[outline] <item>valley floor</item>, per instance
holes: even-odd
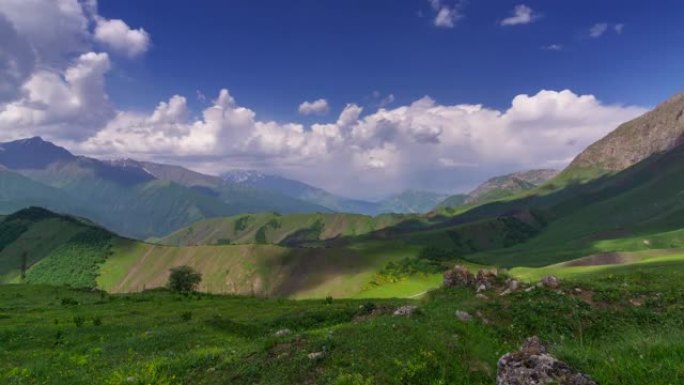
[[[185,296],[158,290],[134,294],[111,294],[46,286],[16,285],[0,286],[0,384],[452,384],[495,384],[497,359],[520,344],[526,338],[536,334],[551,344],[552,353],[603,384],[635,385],[684,384],[684,263],[667,264],[645,269],[637,265],[608,272],[588,272],[563,280],[559,291],[537,288],[505,296],[489,291],[485,300],[466,288],[439,289],[420,295],[420,299],[287,300],[200,294]],[[391,311],[404,304],[417,304],[419,312],[409,317],[394,316]],[[457,309],[473,315],[472,321],[463,322],[454,317]]]

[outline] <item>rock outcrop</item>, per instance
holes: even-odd
[[[465,266],[457,265],[452,269],[444,273],[444,278],[443,282],[445,287],[469,287],[474,284],[475,280],[473,275]]]
[[[588,376],[573,369],[567,364],[558,360],[549,354],[547,348],[537,336],[527,339],[519,351],[508,353],[499,359],[497,367],[497,385],[549,385],[553,384],[564,385],[597,385],[597,383]]]

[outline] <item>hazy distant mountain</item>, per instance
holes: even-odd
[[[466,204],[479,204],[500,199],[514,195],[522,192],[531,190],[541,185],[559,174],[558,170],[541,169],[539,170],[530,170],[499,176],[489,179],[467,194],[459,194],[451,196],[439,204],[438,207],[457,207]]]
[[[285,213],[300,212],[328,211],[326,208],[271,191],[267,191],[244,185],[228,183],[219,178],[200,174],[183,168],[131,160],[105,161],[74,155],[62,148],[38,138],[0,143],[0,164],[6,169],[0,172],[0,183],[4,190],[0,194],[0,213],[8,213],[29,205],[40,206],[87,217],[123,235],[140,238],[163,235],[201,219],[254,212],[277,211]]]
[[[357,213],[369,215],[373,215],[377,214],[379,205],[375,202],[371,202],[346,198],[335,195],[324,190],[299,181],[294,180],[275,175],[271,175],[252,170],[235,170],[222,175],[222,179],[229,182],[251,186],[260,189],[273,191],[279,193],[304,201],[319,205],[333,211],[338,212]]]
[[[404,192],[387,198],[378,203],[379,206],[378,211],[382,213],[424,213],[430,211],[437,204],[441,202],[448,197],[448,195],[433,192],[412,190],[408,190]]]
[[[275,175],[271,175],[252,170],[236,170],[221,175],[225,181],[252,186],[261,189],[273,191],[295,198],[325,207],[335,212],[354,213],[369,215],[376,215],[386,213],[423,213],[429,211],[438,203],[448,196],[433,192],[410,190],[391,196],[377,202],[351,199],[339,196],[302,182]]]

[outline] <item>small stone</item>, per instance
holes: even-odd
[[[311,360],[319,360],[323,358],[324,358],[325,354],[324,352],[313,352],[311,353],[310,353],[306,356]]]
[[[552,289],[557,289],[560,285],[560,281],[558,277],[551,275],[550,276],[546,276],[542,279],[541,283],[546,287]]]
[[[525,292],[529,292],[533,291],[536,287],[537,286],[531,286],[524,290]]]
[[[498,295],[502,296],[506,296],[510,294],[511,294],[511,290],[507,288],[503,292]]]
[[[514,291],[518,290],[520,287],[520,283],[518,280],[509,278],[506,282],[507,286],[508,289],[513,292]]]
[[[486,285],[482,284],[481,284],[477,287],[476,292],[476,293],[480,293],[487,290],[487,289]]]
[[[535,336],[529,338],[525,341],[521,347],[520,351],[526,354],[536,354],[547,353],[547,349],[546,345],[542,342],[540,338]]]
[[[468,313],[467,312],[458,310],[455,314],[456,318],[463,322],[467,322],[472,320],[472,316]]]
[[[490,324],[492,322],[488,320],[480,310],[476,311],[476,315],[482,322],[482,323],[486,324]]]
[[[575,293],[580,294],[583,292],[582,289],[578,288],[575,288],[574,291]]]
[[[208,370],[207,368],[207,372],[211,373],[216,371],[216,368],[212,367],[211,366]]]
[[[485,294],[479,293],[475,295],[476,298],[484,300],[488,300],[489,299]]]
[[[277,331],[273,334],[277,337],[282,337],[287,336],[291,334],[291,330],[287,329],[281,329]]]
[[[418,307],[414,305],[406,305],[401,307],[394,311],[393,315],[396,316],[410,316],[414,314],[417,311]]]

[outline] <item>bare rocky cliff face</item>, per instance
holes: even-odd
[[[667,151],[679,145],[684,140],[684,93],[680,93],[661,104],[651,111],[631,121],[624,123],[605,137],[590,146],[578,156],[574,160],[566,170],[585,168],[596,169],[611,172],[623,170],[655,154]]]

